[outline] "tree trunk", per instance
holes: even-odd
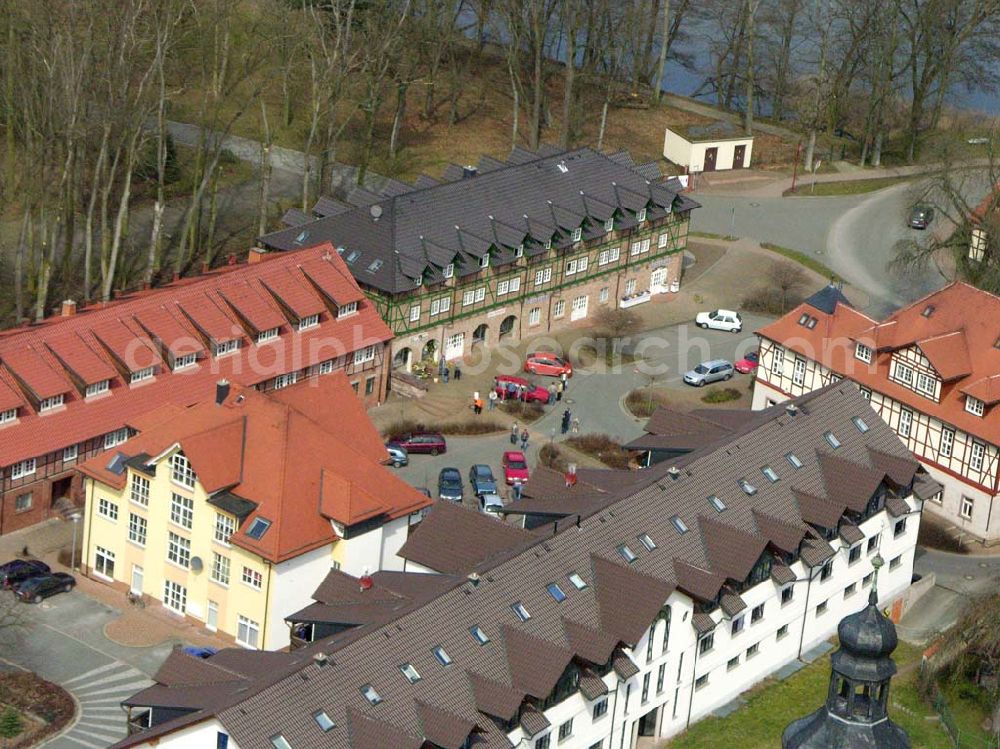
[[[14,291],[15,321],[19,325],[24,319],[24,306],[23,287],[24,259],[28,237],[28,230],[30,218],[30,212],[26,209],[23,215],[22,223],[14,261]]]
[[[560,137],[560,144],[563,149],[568,149],[572,138],[573,124],[573,118],[574,82],[576,69],[577,15],[578,9],[573,8],[568,10],[567,27],[567,46],[564,82],[564,94],[561,132]],[[564,2],[563,7],[565,11],[570,3]]]
[[[517,87],[512,78],[513,107],[512,120],[512,135],[511,148],[512,152],[517,146],[519,119],[519,95]]]
[[[258,215],[257,236],[262,236],[266,232],[268,214],[270,181],[272,168],[270,159],[271,145],[271,134],[268,121],[265,102],[261,98],[261,107],[263,134],[263,140],[261,144],[260,179],[260,188],[258,208]]]
[[[871,163],[873,167],[879,167],[881,163],[881,155],[883,143],[883,133],[880,129],[875,136],[872,159]]]
[[[6,56],[7,62],[4,82],[6,110],[5,120],[6,176],[2,193],[8,204],[12,203],[16,185],[15,138],[15,118],[13,114],[16,109],[14,90],[14,67],[15,57],[14,48],[15,42],[14,15],[11,10],[8,14],[8,27]]]
[[[810,128],[807,143],[804,160],[804,171],[808,172],[812,172],[812,167],[817,136],[817,132],[815,128]]]
[[[662,89],[665,82],[664,77],[670,37],[670,0],[662,0],[663,14],[663,28],[656,73],[653,86],[653,92],[654,102],[659,103],[663,92]]]
[[[390,159],[396,159],[399,142],[399,137],[403,120],[405,116],[407,93],[409,82],[401,81],[397,83],[397,97],[396,106],[393,123],[390,136],[389,151],[389,155]]]
[[[609,104],[609,100],[607,98],[603,101],[600,125],[596,148],[599,152],[602,148],[606,127]]]
[[[131,195],[131,182],[137,154],[137,146],[142,129],[142,125],[137,125],[129,144],[127,152],[122,190],[115,222],[113,239],[104,277],[102,284],[102,292],[101,297],[103,301],[110,301],[117,267],[118,258],[122,243],[127,220]]]
[[[746,93],[746,108],[744,122],[745,131],[747,135],[752,135],[753,131],[755,80],[754,61],[754,51],[755,47],[754,34],[754,28],[756,9],[758,0],[746,0],[746,28],[747,32],[746,39],[747,52]]]
[[[110,134],[110,124],[105,124],[97,160],[95,164],[85,225],[84,248],[84,265],[83,296],[84,302],[89,302],[91,298],[91,292],[93,284],[92,273],[94,234],[94,215],[100,191],[98,187],[101,181],[107,156],[108,142]]]
[[[544,30],[540,33],[536,33],[533,65],[532,90],[531,129],[529,143],[532,150],[537,150],[540,144],[542,108],[544,93],[543,89],[544,41]]]

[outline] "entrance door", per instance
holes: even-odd
[[[667,268],[660,268],[655,270],[651,273],[650,284],[650,291],[654,294],[666,292],[668,290],[667,283]]]
[[[464,333],[459,333],[451,336],[446,339],[443,356],[446,360],[450,360],[462,357],[464,350]]]
[[[206,628],[212,631],[216,631],[218,627],[218,605],[215,601],[208,600],[207,607]]]
[[[638,736],[651,737],[656,735],[656,721],[658,710],[654,709],[640,718],[638,729]]]
[[[130,591],[134,594],[140,595],[143,593],[144,569],[138,565],[132,564]]]
[[[745,144],[735,145],[733,167],[735,169],[745,167],[745,152],[746,148]]]
[[[711,172],[716,170],[718,150],[716,146],[705,150],[703,171],[707,172]]]

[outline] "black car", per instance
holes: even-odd
[[[457,502],[461,502],[463,498],[463,482],[460,472],[455,468],[444,468],[439,472],[438,489],[438,498]]]
[[[927,229],[933,220],[934,216],[934,210],[931,206],[923,205],[916,205],[911,210],[908,221],[908,226],[917,229]]]
[[[485,464],[475,464],[470,468],[469,475],[469,480],[472,487],[474,495],[478,497],[487,494],[497,494],[497,489],[496,482],[490,466]]]
[[[47,574],[51,571],[49,566],[41,561],[17,559],[0,565],[0,584],[5,589],[15,588],[19,583],[29,578]]]
[[[75,580],[69,573],[57,572],[28,578],[17,585],[15,589],[15,595],[23,601],[34,603],[40,603],[43,599],[61,592],[69,592],[76,584]]]

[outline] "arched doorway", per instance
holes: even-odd
[[[517,319],[515,315],[506,316],[501,323],[499,329],[499,339],[501,340],[513,334]]]
[[[478,344],[485,344],[487,340],[488,330],[488,325],[484,323],[474,329],[472,336],[472,345],[475,346]]]
[[[409,372],[412,362],[412,350],[408,347],[404,347],[396,352],[393,359],[393,367],[397,369],[404,369]]]
[[[435,361],[437,357],[438,344],[436,339],[429,339],[423,348],[421,355],[421,360],[428,360]]]

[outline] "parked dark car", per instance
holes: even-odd
[[[387,441],[387,445],[392,444],[403,448],[409,453],[424,453],[436,455],[446,452],[446,441],[442,435],[434,433],[415,433],[417,434],[394,435]]]
[[[463,498],[463,483],[460,472],[456,468],[446,467],[441,470],[439,474],[438,487],[438,495],[439,499],[461,502]]]
[[[934,216],[934,210],[931,206],[923,205],[916,205],[911,210],[908,221],[908,226],[917,229],[927,229],[933,220]]]
[[[475,464],[470,468],[469,475],[469,480],[475,496],[479,497],[485,494],[497,494],[497,489],[496,482],[490,466],[485,464]]]
[[[58,572],[29,577],[16,585],[15,595],[23,601],[33,603],[40,603],[43,599],[61,592],[69,592],[76,584],[75,580],[69,573]]]
[[[47,574],[51,571],[49,566],[41,561],[17,559],[0,565],[0,584],[5,589],[14,588],[19,583],[29,578]]]

